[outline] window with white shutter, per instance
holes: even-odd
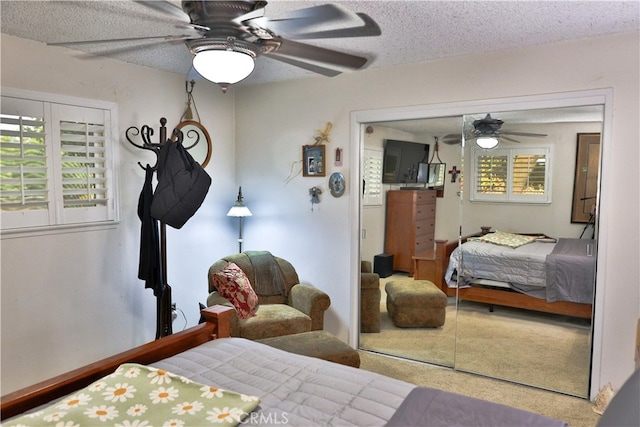
[[[471,166],[472,193],[471,201],[526,203],[551,203],[551,157],[549,148],[505,148],[486,150],[474,148]]]
[[[2,111],[0,115],[0,207],[2,218],[2,231],[33,229],[33,228],[108,223],[117,219],[114,179],[114,167],[111,119],[114,107],[95,108],[96,101],[91,101],[91,107],[6,96],[2,96]]]
[[[363,206],[378,206],[382,205],[382,197],[383,193],[382,188],[382,172],[383,160],[382,151],[380,150],[369,149],[365,148],[364,151],[363,166],[363,170],[362,174],[363,178]]]

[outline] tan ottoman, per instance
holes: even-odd
[[[358,368],[360,365],[360,357],[358,351],[352,348],[337,337],[323,330],[294,334],[256,340],[258,342],[293,353],[314,357],[341,364]]]
[[[444,325],[446,313],[447,299],[446,295],[430,281],[425,280],[421,280],[403,279],[405,280],[393,280],[388,282],[385,286],[387,297],[386,301],[388,314],[396,327],[416,328],[421,327],[439,327]]]

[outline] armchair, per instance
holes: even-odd
[[[380,286],[380,278],[378,274],[372,272],[371,261],[361,261],[360,315],[360,331],[364,333],[376,333],[380,332],[380,314],[381,293]]]
[[[284,295],[261,295],[257,290],[259,305],[254,317],[240,319],[236,311],[231,314],[231,336],[241,337],[254,340],[299,333],[323,329],[324,313],[330,305],[330,297],[322,291],[309,285],[299,283],[299,278],[294,268],[288,261],[274,256],[273,258],[284,282]],[[235,263],[245,274],[249,280],[253,289],[256,290],[256,272],[249,255],[246,252],[227,256],[217,261],[208,269],[208,285],[210,294],[207,299],[207,306],[218,305],[233,306],[231,302],[218,293],[214,283],[214,275],[218,272],[222,271],[229,262]]]

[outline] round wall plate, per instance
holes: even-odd
[[[329,186],[331,194],[335,197],[340,197],[343,195],[346,188],[345,178],[341,173],[335,172],[330,176],[329,181]]]

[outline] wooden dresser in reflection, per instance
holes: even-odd
[[[414,254],[434,250],[435,217],[436,211],[436,190],[391,190],[387,192],[386,205],[385,253],[393,254],[393,271],[407,272],[411,277],[414,272]]]

